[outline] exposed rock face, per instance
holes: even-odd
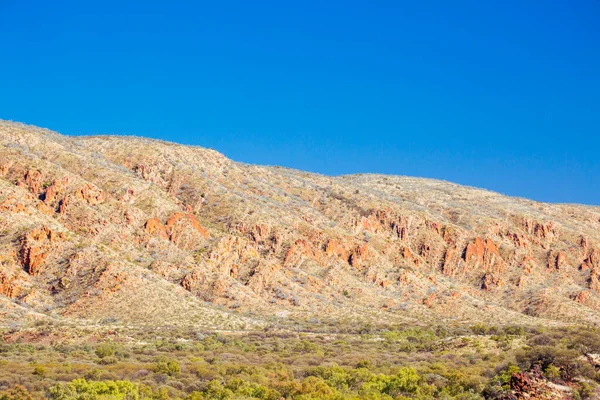
[[[197,218],[192,214],[176,212],[167,220],[166,225],[162,224],[159,219],[155,217],[148,219],[145,225],[145,230],[149,235],[161,237],[169,240],[178,246],[183,247],[189,247],[191,242],[197,242],[197,237],[205,238],[209,238],[209,234],[200,224]]]
[[[185,233],[186,229],[193,229],[198,233],[204,238],[208,238],[209,236],[208,232],[201,226],[197,218],[193,214],[177,212],[172,215],[168,220],[166,224],[166,227],[170,234],[170,240],[174,242],[174,243],[178,243],[182,237]]]
[[[24,174],[23,179],[18,182],[19,186],[27,188],[32,192],[38,194],[40,191],[42,183],[42,175],[40,171],[31,169]]]
[[[0,211],[7,211],[13,213],[27,213],[27,208],[26,210],[25,204],[15,197],[10,195],[7,199],[0,203]]]
[[[145,225],[145,229],[148,234],[154,236],[159,236],[168,239],[167,228],[162,224],[158,218],[153,217],[148,220]]]
[[[26,288],[27,283],[26,278],[21,274],[25,274],[19,268],[13,265],[10,257],[1,261],[0,262],[0,295],[3,295],[9,298],[16,298],[20,297],[28,292]]]
[[[488,268],[502,262],[502,260],[498,252],[497,246],[495,244],[491,239],[484,240],[478,237],[474,241],[473,243],[469,243],[466,248],[464,254],[464,260],[468,263],[477,263],[477,264]]]
[[[554,267],[559,270],[568,265],[566,253],[563,251],[559,251],[556,257]]]
[[[211,251],[209,259],[222,275],[228,275],[233,278],[237,278],[241,267],[253,259],[258,260],[260,256],[257,250],[253,247],[249,241],[243,238],[228,235],[221,239]]]
[[[596,249],[592,249],[594,250],[591,250],[588,256],[583,262],[580,269],[586,271],[584,270],[593,269],[599,267],[600,267],[600,252]]]
[[[58,246],[58,242],[65,238],[64,233],[52,231],[49,227],[45,226],[32,230],[21,238],[20,255],[21,262],[26,272],[32,275],[38,275],[44,266],[44,262],[47,257],[49,252],[56,251]]]
[[[60,313],[72,315],[111,314],[108,301],[122,319],[133,318],[118,301],[142,302],[162,290],[160,299],[170,298],[166,311],[211,307],[208,302],[237,311],[272,317],[286,307],[295,310],[295,318],[325,317],[340,318],[350,312],[360,318],[400,322],[408,316],[427,320],[479,318],[493,307],[498,322],[530,323],[535,317],[600,324],[600,211],[594,207],[542,204],[433,180],[373,175],[328,177],[280,168],[260,167],[235,163],[214,151],[140,139],[112,137],[72,138],[0,121],[0,254],[12,254],[12,263],[0,264],[0,295],[30,301],[31,307],[50,305]]]
[[[94,205],[102,203],[106,200],[106,194],[102,190],[97,188],[90,184],[85,184],[75,192],[76,199],[82,200],[86,202],[91,205]]]

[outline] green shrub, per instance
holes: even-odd
[[[117,350],[117,345],[112,341],[108,341],[98,345],[95,350],[95,354],[100,358],[102,358],[114,356]]]
[[[139,389],[138,385],[127,380],[113,381],[87,381],[81,377],[67,384],[57,385],[49,389],[50,398],[57,400],[83,400],[105,398],[103,399],[126,400],[136,400],[140,398]]]
[[[162,356],[157,358],[155,362],[154,368],[154,372],[159,373],[163,373],[169,376],[176,376],[181,372],[181,368],[180,364],[176,360],[167,358]]]
[[[35,367],[33,371],[33,374],[38,376],[43,377],[47,374],[47,369],[44,367],[40,365],[39,365]]]

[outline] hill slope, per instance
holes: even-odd
[[[66,137],[50,131],[11,122],[0,122],[0,321],[7,325],[40,318],[72,319],[83,323],[114,323],[199,326],[227,329],[257,328],[273,322],[337,327],[362,323],[419,323],[437,320],[528,324],[578,322],[597,324],[600,320],[600,208],[586,206],[545,204],[434,180],[382,175],[324,176],[276,167],[263,167],[236,163],[211,150],[131,137]]]

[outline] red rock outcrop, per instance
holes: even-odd
[[[167,220],[166,224],[166,228],[169,233],[170,239],[173,242],[177,244],[180,240],[186,228],[190,227],[197,232],[204,238],[208,238],[209,236],[208,232],[201,226],[198,220],[195,215],[187,213],[176,212]]]
[[[55,232],[45,225],[43,227],[35,229],[22,237],[20,241],[20,251],[19,253],[21,262],[25,270],[31,275],[38,275],[43,268],[45,259],[47,258],[49,252],[57,250],[57,243],[65,237],[63,232]]]
[[[582,291],[573,297],[573,299],[574,301],[580,304],[585,304],[587,301],[589,297],[589,293],[586,291]]]
[[[141,178],[147,181],[151,182],[160,187],[167,188],[167,183],[161,173],[159,166],[150,164],[153,161],[149,160],[149,164],[138,164],[133,167],[133,171],[137,173]]]
[[[443,261],[442,266],[442,273],[447,276],[451,276],[455,274],[456,270],[457,258],[458,253],[456,248],[448,247],[445,252]]]
[[[509,232],[506,236],[514,243],[516,247],[521,248],[526,248],[529,246],[529,242],[524,234],[516,233]]]
[[[524,400],[527,399],[552,400],[565,400],[573,398],[571,395],[573,390],[568,387],[556,385],[547,380],[540,369],[540,365],[535,365],[530,371],[515,373],[511,376],[509,384],[512,393],[501,398],[504,399]]]
[[[531,273],[533,269],[537,266],[536,260],[533,257],[529,256],[525,256],[522,261],[521,263],[521,267],[525,270],[526,273]]]
[[[328,256],[334,256],[343,260],[347,262],[349,257],[349,250],[346,245],[342,244],[342,242],[337,239],[330,239],[327,243],[325,250],[325,254]]]
[[[105,296],[116,292],[126,285],[129,280],[129,276],[118,268],[116,265],[109,263],[102,271],[96,282],[93,287],[95,289],[101,291],[101,296]]]
[[[37,209],[37,210],[46,215],[52,215],[54,214],[54,210],[44,203],[43,202],[39,202],[36,207]]]
[[[85,184],[75,192],[75,196],[77,199],[85,201],[88,205],[94,205],[102,203],[106,201],[107,197],[104,191],[90,184]]]
[[[538,238],[551,240],[558,236],[558,230],[553,222],[550,222],[546,224],[536,223],[534,230],[534,235],[538,237]]]
[[[0,295],[3,295],[9,298],[16,298],[22,295],[26,292],[25,287],[24,289],[25,279],[21,275],[23,274],[22,270],[18,269],[16,266],[6,265],[0,262]]]
[[[44,202],[48,204],[54,202],[59,194],[61,193],[65,185],[69,182],[69,178],[65,178],[61,180],[54,180],[52,184],[46,188],[44,196]]]
[[[351,253],[348,260],[350,265],[356,268],[362,267],[366,263],[373,259],[374,254],[373,253],[369,246],[365,243],[354,248]]]
[[[148,234],[164,238],[169,240],[179,247],[184,248],[189,247],[189,245],[197,242],[198,236],[202,238],[209,238],[208,232],[202,227],[197,219],[194,215],[180,212],[175,212],[168,220],[164,226],[157,217],[149,218],[145,225],[145,230]]]
[[[30,169],[24,174],[23,179],[18,181],[18,186],[27,188],[35,194],[39,193],[42,185],[42,175],[40,171],[32,169]]]
[[[66,214],[69,204],[69,196],[66,196],[66,197],[59,201],[58,213],[61,214]]]
[[[298,265],[301,261],[305,259],[309,259],[313,260],[319,264],[321,255],[319,251],[308,241],[303,239],[299,239],[291,246],[286,255],[284,261],[284,266]]]
[[[169,238],[166,227],[162,224],[158,218],[153,217],[146,222],[144,227],[146,232],[150,235],[154,236],[158,236],[167,239]]]
[[[196,269],[184,277],[180,285],[185,289],[193,293],[202,288],[206,281],[206,275],[202,273]]]
[[[502,263],[502,259],[494,242],[490,239],[484,240],[478,237],[473,242],[468,244],[464,252],[464,260],[468,263],[475,263],[484,267],[488,268],[496,265]]]
[[[589,254],[580,267],[581,270],[583,271],[600,267],[600,252],[596,249],[592,249]]]
[[[13,213],[28,213],[24,203],[15,196],[10,196],[0,204],[0,211],[7,211]]]
[[[600,294],[600,270],[596,268],[593,268],[591,272],[588,280],[589,286],[590,289],[595,291]]]

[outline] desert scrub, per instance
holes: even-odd
[[[154,372],[159,373],[163,373],[169,376],[174,376],[178,375],[181,371],[181,365],[175,360],[162,356],[157,358],[155,362],[154,368]]]
[[[132,382],[123,380],[119,381],[104,381],[100,382],[94,381],[88,381],[82,378],[73,381],[67,384],[56,385],[49,389],[49,398],[57,400],[88,399],[115,399],[119,400],[130,399],[132,400],[140,398],[139,385]]]

